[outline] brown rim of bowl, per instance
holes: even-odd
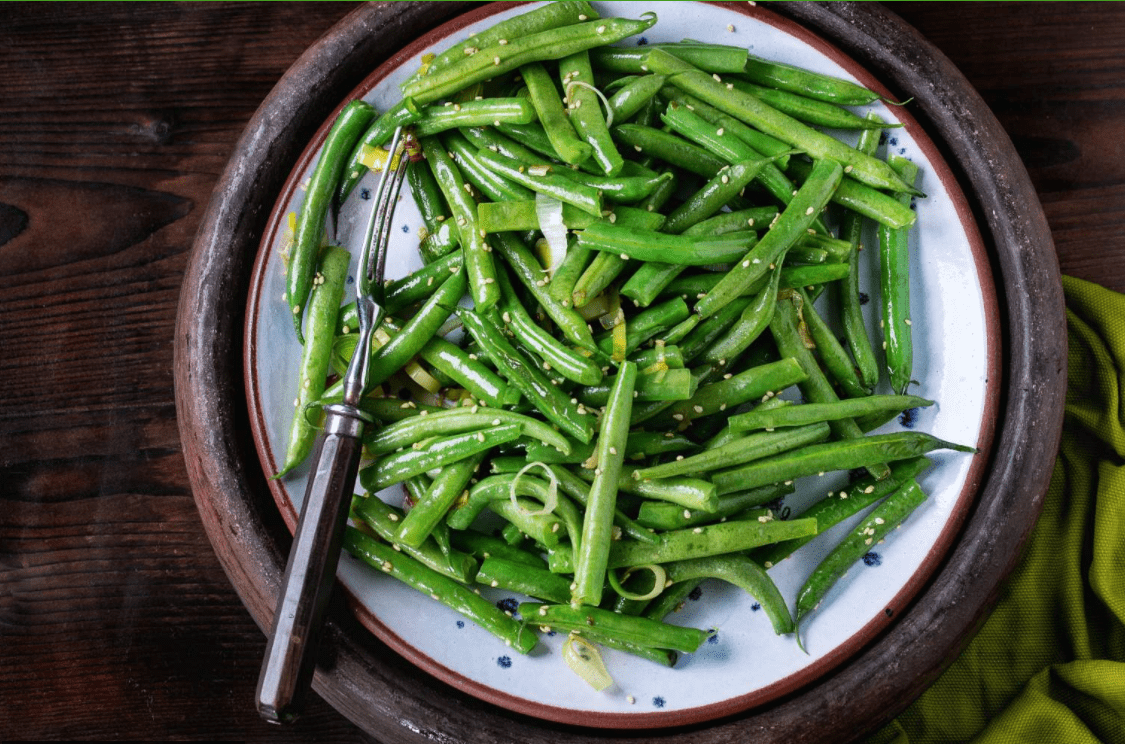
[[[674,735],[677,741],[716,742],[753,734],[765,741],[838,741],[851,739],[889,720],[927,687],[968,641],[988,612],[1038,516],[1057,449],[1065,382],[1065,319],[1057,263],[1045,218],[1026,173],[1005,132],[958,71],[922,37],[881,5],[771,4],[770,8],[828,39],[893,89],[913,92],[915,112],[954,171],[970,201],[990,252],[1006,334],[1003,390],[994,453],[978,499],[952,552],[906,614],[879,638],[817,684],[743,714],[697,726],[613,736],[632,741],[654,741]],[[393,51],[378,40],[414,38],[472,5],[448,3],[390,3],[359,7],[314,45],[289,70],[252,119],[218,185],[200,229],[185,278],[177,322],[175,367],[178,411],[188,471],[204,525],[229,577],[259,626],[268,626],[290,539],[262,477],[248,428],[239,357],[246,287],[257,242],[281,185],[306,143],[336,104]],[[598,733],[544,722],[482,704],[388,653],[337,603],[333,609],[314,688],[344,715],[385,742],[415,742],[437,738],[484,742],[597,741]]]
[[[487,685],[450,668],[442,661],[407,642],[348,590],[349,600],[361,623],[398,654],[437,678],[484,701],[531,717],[590,728],[645,729],[699,724],[759,706],[811,684],[850,657],[901,617],[900,610],[908,605],[940,565],[956,537],[974,499],[989,457],[999,399],[995,384],[986,389],[985,407],[975,442],[979,452],[973,458],[963,486],[942,529],[916,569],[883,608],[876,608],[864,625],[816,662],[766,686],[684,710],[638,710],[628,713],[583,710],[533,701]],[[991,268],[984,244],[963,192],[935,145],[905,107],[897,113],[950,196],[969,242],[982,292],[987,335],[986,380],[1000,381],[999,360],[1002,341]],[[272,451],[265,423],[257,347],[259,308],[272,299],[264,296],[263,284],[275,266],[267,261],[279,231],[284,229],[286,210],[275,206],[261,240],[250,286],[244,352],[250,421],[261,462],[266,472],[277,472],[281,455]],[[478,7],[412,42],[371,74],[327,117],[297,160],[276,204],[289,204],[303,177],[318,153],[331,125],[347,99],[366,96],[392,70],[467,24],[478,21],[503,9],[495,5]],[[893,96],[880,82],[828,42],[792,21],[766,10],[741,3],[716,3],[721,6],[770,25],[808,44],[855,75],[861,83],[888,99]],[[281,480],[270,480],[269,488],[291,534],[295,530],[298,516],[290,486]]]

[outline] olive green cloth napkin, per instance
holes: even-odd
[[[868,739],[866,744],[930,744],[960,742],[979,744],[1032,744],[1125,743],[1125,296],[1085,281],[1064,276],[1069,338],[1067,403],[1061,447],[1043,509],[1024,556],[1007,583],[998,604],[970,645],[937,682],[900,716]]]

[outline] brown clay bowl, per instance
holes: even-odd
[[[679,741],[717,742],[755,735],[767,741],[846,741],[892,717],[947,666],[983,619],[1037,517],[1050,472],[1061,422],[1065,359],[1065,329],[1057,265],[1045,220],[1021,163],[999,124],[955,69],[912,30],[879,5],[769,5],[770,11],[793,19],[857,61],[895,94],[915,98],[911,108],[953,171],[982,232],[1001,316],[1003,378],[992,454],[980,475],[977,497],[945,559],[906,609],[840,666],[784,696],[722,719],[613,737],[647,742],[674,736]],[[304,148],[328,116],[369,73],[409,43],[474,6],[451,3],[396,3],[359,8],[314,45],[288,72],[251,121],[215,193],[195,245],[182,296],[176,339],[177,399],[189,473],[206,530],[234,586],[260,627],[270,626],[290,533],[277,510],[256,455],[243,388],[243,316],[253,260],[273,204]],[[543,721],[483,703],[415,668],[360,627],[342,601],[332,611],[314,688],[362,728],[385,741],[593,741],[598,731]]]

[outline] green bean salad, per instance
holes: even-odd
[[[531,653],[545,631],[566,634],[563,658],[599,691],[613,683],[598,649],[613,648],[667,667],[701,647],[715,630],[672,622],[686,597],[706,579],[729,583],[756,599],[776,632],[802,645],[801,627],[843,573],[927,498],[918,481],[935,450],[975,451],[916,430],[875,433],[885,422],[935,402],[913,394],[908,234],[914,220],[919,168],[904,157],[880,155],[880,137],[893,125],[852,111],[879,98],[855,83],[756,57],[743,47],[697,42],[637,44],[658,17],[605,18],[586,2],[555,2],[509,18],[425,61],[402,85],[399,102],[381,111],[361,99],[346,104],[328,135],[290,226],[285,297],[303,353],[282,478],[305,461],[317,434],[320,409],[341,398],[341,376],[356,346],[355,309],[347,303],[349,251],[332,244],[325,220],[391,158],[385,148],[397,126],[411,127],[425,157],[408,170],[409,192],[426,227],[416,242],[422,268],[386,283],[386,318],[376,332],[364,409],[379,423],[369,431],[344,549],[366,563],[456,610],[519,653]],[[769,570],[822,532],[864,515],[793,596],[782,595]],[[779,508],[798,480],[848,471],[848,485],[795,515]],[[877,328],[867,328],[858,277],[865,264],[878,269]],[[481,595],[480,587],[501,588],[527,599],[506,612]],[[374,496],[390,487],[405,495],[398,504]],[[862,245],[866,228],[878,245]]]

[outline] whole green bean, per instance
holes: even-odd
[[[796,605],[796,620],[798,624],[819,606],[826,593],[852,565],[870,550],[870,546],[883,539],[886,534],[899,525],[919,506],[924,502],[927,496],[915,480],[911,479],[877,506],[814,570],[798,593]]]
[[[606,573],[617,492],[627,441],[637,369],[634,362],[624,361],[618,368],[606,407],[600,421],[597,442],[598,463],[590,490],[583,519],[581,545],[575,555],[575,568],[571,602],[577,605],[596,605],[600,603]]]
[[[406,513],[399,525],[393,541],[408,547],[419,547],[440,523],[452,505],[466,490],[484,458],[484,453],[479,453],[444,468],[434,479],[423,494]]]
[[[673,134],[651,127],[628,123],[614,125],[611,129],[612,136],[624,145],[633,148],[636,152],[652,156],[673,166],[710,179],[727,164],[722,159],[703,148]]]
[[[621,122],[627,121],[640,112],[656,95],[664,85],[665,81],[662,75],[644,75],[635,77],[627,82],[609,97],[608,106],[614,121]]]
[[[522,201],[534,199],[534,193],[529,189],[498,174],[478,156],[479,151],[461,133],[461,129],[442,133],[438,138],[459,170],[464,181],[476,188],[485,199],[501,202],[514,201]],[[478,230],[482,229],[478,223]]]
[[[794,491],[793,486],[771,485],[719,496],[717,508],[712,512],[686,509],[678,505],[666,502],[644,501],[639,508],[636,520],[642,526],[661,531],[675,530],[702,524],[713,523],[755,507],[775,501]]]
[[[950,449],[961,452],[976,452],[972,447],[947,442],[922,432],[898,432],[889,434],[868,435],[852,440],[841,440],[811,445],[792,453],[783,454],[756,461],[744,466],[717,473],[712,478],[720,492],[729,492],[834,471],[862,468],[875,464],[916,457],[937,449]]]
[[[695,306],[695,311],[705,317],[712,314],[734,299],[768,271],[775,262],[780,262],[787,250],[805,233],[815,217],[822,210],[841,179],[843,170],[839,163],[829,160],[821,160],[816,163],[814,173],[801,187],[761,239]]]
[[[363,487],[370,491],[377,491],[416,475],[460,461],[477,453],[491,449],[498,445],[515,440],[520,436],[522,427],[518,424],[507,424],[474,431],[438,437],[418,443],[418,447],[392,453],[382,457],[360,470],[359,479]]]
[[[330,364],[330,354],[335,334],[336,318],[343,295],[350,257],[346,249],[331,246],[325,253],[319,268],[319,279],[314,280],[308,311],[308,338],[303,348],[294,413],[288,435],[285,461],[274,478],[282,477],[305,460],[315,444],[318,428],[307,420],[306,411],[325,393],[325,383]]]
[[[734,89],[733,84],[714,80],[710,75],[656,48],[647,54],[647,63],[653,72],[667,75],[669,83],[723,111],[800,150],[819,160],[830,159],[851,167],[850,174],[855,178],[873,187],[918,194],[914,188],[905,184],[886,163],[865,155],[829,135],[820,132],[767,105],[750,94]]]
[[[602,194],[598,189],[577,182],[573,179],[551,170],[550,166],[526,166],[517,161],[485,148],[478,150],[477,157],[480,162],[495,173],[510,181],[530,190],[572,205],[595,216],[601,216],[603,209]]]
[[[633,476],[641,480],[695,474],[728,468],[788,451],[807,445],[825,441],[830,435],[829,427],[823,422],[800,427],[788,428],[781,431],[763,432],[738,438],[724,445],[706,450],[688,457],[636,470]]]
[[[878,100],[878,95],[870,90],[853,82],[815,72],[798,67],[749,55],[741,74],[747,79],[760,84],[843,105],[862,105]]]
[[[593,151],[589,144],[580,140],[574,127],[567,115],[555,84],[543,64],[536,62],[521,67],[520,72],[528,88],[532,103],[538,113],[540,121],[554,151],[563,162],[576,165],[589,159]]]
[[[643,646],[670,649],[690,653],[695,651],[709,635],[707,631],[668,624],[639,617],[624,615],[595,607],[558,604],[520,603],[519,614],[538,627],[547,627],[560,630],[584,632],[588,629]]]
[[[552,427],[533,417],[510,410],[473,406],[438,410],[423,416],[412,417],[381,428],[365,441],[365,449],[369,457],[379,457],[416,444],[434,436],[474,432],[504,425],[517,425],[521,427],[521,433],[564,452],[569,451],[570,442]]]
[[[724,555],[673,562],[665,565],[668,581],[675,583],[695,581],[708,578],[721,580],[739,587],[745,591],[758,602],[770,620],[776,634],[780,635],[794,632],[795,624],[784,597],[774,582],[761,566],[745,555]]]
[[[765,410],[755,410],[733,416],[728,419],[728,426],[733,431],[744,431],[806,425],[811,423],[863,416],[879,411],[901,412],[910,408],[931,406],[935,402],[917,396],[899,395],[873,395],[861,398],[847,399],[826,403],[791,404]]]
[[[775,266],[769,275],[769,282],[742,311],[737,322],[724,334],[707,347],[699,356],[700,363],[716,363],[737,357],[759,338],[769,325],[776,307],[776,300],[783,269]]]
[[[305,304],[309,297],[320,260],[321,244],[325,229],[325,220],[346,165],[346,155],[375,114],[374,108],[363,100],[353,100],[344,106],[327,135],[305,190],[304,199],[298,211],[292,246],[287,264],[286,299],[292,313],[294,326],[299,343],[304,343],[303,322]]]
[[[632,47],[600,47],[590,51],[591,62],[602,70],[626,74],[640,74],[648,71],[645,65],[645,56],[650,49],[659,48],[710,73],[730,73],[741,72],[745,65],[747,56],[744,48],[727,45],[682,42]]]
[[[475,580],[483,585],[515,592],[551,603],[567,603],[570,597],[570,580],[543,568],[538,568],[497,557],[491,557],[483,560]]]
[[[500,610],[491,602],[475,593],[467,587],[378,542],[354,528],[347,527],[344,538],[344,549],[381,571],[438,600],[469,618],[521,653],[528,653],[539,643],[536,634]]]
[[[492,307],[499,300],[499,289],[495,282],[495,271],[491,254],[476,225],[476,210],[475,203],[465,190],[465,184],[459,170],[440,141],[431,136],[420,141],[426,159],[451,209],[460,234],[463,262],[471,295],[475,306],[482,310]]]
[[[615,18],[579,23],[530,34],[498,40],[496,44],[477,48],[476,52],[418,79],[404,81],[400,88],[404,96],[413,97],[418,103],[423,104],[442,99],[474,83],[488,80],[516,69],[531,62],[563,58],[594,47],[613,43],[642,32],[654,25],[657,19],[655,13],[645,13],[639,21]]]
[[[592,223],[578,235],[577,245],[614,254],[620,254],[643,261],[654,261],[685,265],[704,266],[729,262],[741,258],[757,240],[756,234],[749,231],[729,234],[715,238],[697,238],[627,227],[620,227],[607,221]]]
[[[844,177],[829,201],[868,217],[880,224],[892,227],[904,227],[913,224],[916,218],[915,213],[893,196],[866,185],[850,177]],[[798,183],[804,182],[811,174],[812,164],[799,159],[792,159],[786,172]]]
[[[606,118],[602,110],[600,94],[596,90],[588,50],[582,50],[559,59],[559,71],[569,118],[579,136],[591,147],[593,160],[607,176],[618,176],[624,167],[624,161],[611,137]]]
[[[795,290],[802,298],[802,318],[809,335],[815,345],[822,367],[835,381],[838,388],[844,396],[854,398],[870,395],[871,389],[864,386],[860,381],[852,360],[832,329],[816,309],[808,292],[802,288]]]
[[[879,230],[879,262],[880,270],[881,322],[884,338],[884,354],[892,389],[903,394],[911,383],[912,361],[913,357],[910,300],[909,256],[908,231],[904,228],[892,229],[884,228]],[[904,180],[913,183],[918,173],[918,167],[908,160],[892,154],[888,160]],[[899,194],[902,204],[909,205],[910,194]]]
[[[509,382],[519,388],[531,403],[550,421],[568,435],[583,442],[589,442],[593,436],[594,423],[592,415],[570,402],[569,397],[513,346],[491,322],[475,312],[462,308],[457,311],[466,329],[485,350],[500,372]]]
[[[377,535],[427,567],[453,579],[465,583],[472,582],[477,572],[477,561],[469,555],[456,551],[447,555],[432,537],[423,540],[416,546],[395,543],[398,527],[403,520],[402,511],[385,503],[375,496],[364,498],[356,498],[353,502],[352,513]]]
[[[467,101],[459,103],[449,102],[445,105],[432,105],[424,107],[421,118],[414,124],[416,136],[431,136],[448,130],[466,127],[490,125],[497,126],[502,122],[525,124],[538,120],[538,114],[531,101],[521,97],[509,97],[505,98],[491,98]]]
[[[731,80],[736,89],[752,94],[770,106],[807,124],[834,129],[856,129],[861,130],[875,128],[881,127],[834,103],[822,101],[795,93],[763,86],[739,79],[735,76]]]
[[[916,477],[933,463],[927,458],[921,457],[891,463],[891,475],[879,482],[869,475],[859,478],[838,491],[830,492],[799,515],[817,520],[818,532],[823,532],[865,509],[894,491],[911,479]],[[750,556],[767,569],[779,563],[801,547],[811,541],[814,537],[805,537],[773,544],[754,550]]]
[[[517,404],[521,396],[520,391],[509,384],[480,361],[443,337],[434,336],[419,350],[418,355],[434,369],[438,370],[466,390],[476,399],[490,406],[497,407]]]

